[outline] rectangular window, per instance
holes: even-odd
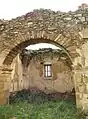
[[[44,77],[52,77],[52,65],[50,64],[45,64],[44,67]]]

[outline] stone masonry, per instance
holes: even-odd
[[[13,60],[17,55],[19,53],[27,46],[32,44],[41,43],[50,43],[60,47],[67,54],[70,61],[71,61],[71,65],[74,79],[76,95],[77,108],[81,107],[83,109],[88,109],[88,59],[88,9],[87,5],[82,5],[79,9],[74,12],[69,11],[68,13],[57,11],[57,12],[45,9],[35,10],[32,12],[27,13],[27,14],[16,18],[9,21],[7,20],[0,20],[0,104],[4,104],[8,102],[9,94],[9,82],[11,79],[11,71],[14,69],[11,69],[11,65],[13,61]]]

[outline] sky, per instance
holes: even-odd
[[[82,4],[83,3],[88,3],[88,0],[0,0],[0,19],[11,19],[25,14],[33,10],[34,9],[44,8],[47,9],[51,9],[55,11],[60,10],[60,11],[64,11],[66,12],[71,10],[72,11],[76,10],[78,6]]]
[[[61,10],[59,11],[66,12],[71,11],[75,11],[78,7],[80,5],[83,3],[88,3],[88,0],[0,0],[0,19],[11,20],[9,19],[15,18],[19,16],[23,15],[29,12],[34,10],[35,9],[41,9],[39,8],[50,9],[56,11]],[[35,44],[37,45],[32,45],[27,48],[32,49],[34,49],[43,48],[41,47],[46,48],[44,47],[48,48],[48,47],[56,49],[56,47],[52,45],[46,44]]]
[[[48,48],[57,49],[61,49],[56,46],[51,44],[45,43],[39,43],[37,44],[28,46],[27,48],[26,46],[26,49],[31,50],[31,49],[34,50],[38,50],[40,48]]]

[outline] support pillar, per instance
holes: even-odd
[[[9,103],[9,94],[10,82],[11,72],[12,70],[10,68],[6,67],[0,67],[0,104],[4,104]]]
[[[82,108],[80,109],[88,111],[88,69],[85,68],[85,69],[74,70],[74,81],[76,96],[76,100],[77,108]]]

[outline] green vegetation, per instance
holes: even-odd
[[[17,119],[85,119],[84,115],[81,111],[77,111],[76,108],[76,106],[73,100],[72,99],[64,100],[51,100],[46,96],[41,94],[37,94],[33,93],[33,94],[28,96],[28,95],[23,96],[22,94],[18,94],[21,96],[16,95],[15,98],[13,98],[15,100],[13,104],[11,98],[11,104],[2,106],[0,106],[0,119],[15,119],[15,118]],[[14,118],[12,117],[16,117]]]

